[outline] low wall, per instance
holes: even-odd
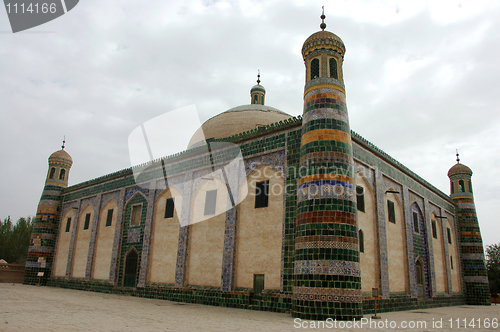
[[[22,283],[24,275],[25,267],[24,265],[12,264],[0,264],[0,283]]]

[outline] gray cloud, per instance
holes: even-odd
[[[267,90],[267,104],[294,115],[302,114],[304,69],[300,52],[304,39],[319,29],[321,2],[255,1],[192,1],[146,4],[132,1],[106,2],[89,0],[80,3],[69,13],[49,23],[20,34],[0,33],[0,128],[3,190],[1,194],[0,217],[34,215],[43,186],[48,156],[59,148],[63,135],[67,137],[67,150],[75,160],[70,175],[70,184],[76,184],[129,166],[127,143],[128,134],[141,123],[170,110],[192,104],[197,106],[202,121],[232,107],[249,103],[249,88],[255,84],[257,69],[261,70],[263,84]],[[351,128],[368,139],[446,193],[449,185],[446,173],[454,163],[454,149],[459,148],[462,162],[472,168],[476,203],[485,243],[498,243],[496,222],[500,202],[495,194],[500,188],[493,168],[500,163],[499,138],[500,123],[499,100],[500,55],[498,5],[478,3],[472,10],[463,4],[456,17],[440,18],[431,5],[412,9],[410,2],[402,2],[388,9],[371,7],[369,2],[351,1],[326,8],[328,30],[340,35],[347,47],[344,68]],[[0,31],[10,31],[6,14],[0,11]],[[49,30],[54,33],[32,33]]]

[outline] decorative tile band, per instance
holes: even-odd
[[[359,246],[358,244],[341,242],[319,241],[316,241],[312,242],[299,242],[295,244],[295,249],[298,250],[302,249],[323,248],[344,249],[355,250],[359,250]]]
[[[344,296],[361,296],[361,289],[356,289],[334,288],[329,288],[309,287],[293,287],[293,294],[308,295],[321,295]]]
[[[310,99],[315,97],[315,95],[320,94],[324,94],[326,93],[331,94],[342,97],[345,101],[345,94],[341,92],[336,89],[332,88],[318,88],[320,89],[315,89],[310,91],[305,95],[304,100],[306,101]]]
[[[488,284],[488,277],[482,276],[464,276],[463,278],[464,282],[469,283],[484,283]]]
[[[349,212],[335,211],[317,211],[315,212],[306,212],[298,214],[297,219],[297,225],[309,224],[316,223],[326,223],[347,224],[355,226],[357,225],[357,219],[355,214]]]
[[[341,174],[315,174],[313,175],[308,175],[301,178],[298,183],[301,185],[304,183],[314,181],[330,180],[331,181],[335,180],[338,181],[348,182],[352,184],[354,183],[354,181],[351,177]]]
[[[361,295],[357,296],[344,296],[324,295],[302,294],[293,294],[292,298],[295,300],[308,301],[334,302],[347,303],[362,303],[362,297]]]
[[[324,108],[319,108],[310,111],[303,115],[303,119],[304,123],[306,123],[313,120],[324,119],[333,119],[337,120],[342,121],[348,124],[349,122],[347,113],[343,111],[338,109]]]
[[[361,275],[359,262],[343,261],[295,261],[294,274],[321,274],[332,275],[351,276],[360,277]]]
[[[327,242],[325,241],[332,242],[339,242],[356,244],[358,243],[358,239],[356,238],[344,236],[328,235],[320,235],[318,236],[306,236],[300,237],[296,239],[296,243],[307,242],[322,241]]]
[[[316,152],[312,152],[301,157],[300,161],[300,165],[313,164],[332,163],[337,164],[352,165],[353,161],[352,156],[343,153],[332,151],[320,151]],[[334,170],[337,168],[333,169]],[[326,173],[329,174],[331,173]],[[335,174],[330,174],[333,175]]]
[[[465,203],[457,203],[458,208],[461,209],[475,209],[475,204],[473,203],[467,202],[463,202]]]

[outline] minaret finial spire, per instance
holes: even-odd
[[[326,22],[325,24],[324,19],[327,17],[324,14],[324,6],[322,6],[322,15],[319,17],[322,19],[322,23],[320,25],[320,29],[321,27],[322,31],[324,31],[326,27]]]
[[[458,149],[456,149],[456,155],[457,159],[456,160],[458,164],[460,161],[459,156]]]
[[[63,151],[65,147],[65,136],[64,134],[63,143],[61,147]]]
[[[258,71],[258,76],[257,74],[258,80],[257,78],[257,83],[260,84],[260,68]]]

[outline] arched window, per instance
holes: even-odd
[[[423,285],[423,266],[421,261],[419,259],[416,263],[416,269],[417,285]]]
[[[363,212],[365,212],[364,192],[364,188],[360,186],[356,186],[357,202],[357,210]]]
[[[473,192],[471,182],[471,180],[468,181],[469,192],[473,193],[471,192]]]
[[[359,244],[360,252],[363,253],[364,253],[364,235],[362,230],[360,229],[358,233],[359,233],[358,240],[359,238]]]
[[[455,183],[451,182],[451,192],[453,195],[454,191],[454,184]]]
[[[463,180],[459,180],[459,191],[461,192],[465,192],[465,185]]]
[[[432,220],[431,222],[432,228],[432,232],[433,238],[437,239],[438,238],[437,231],[437,226],[436,221]]]
[[[310,77],[311,80],[317,78],[319,78],[319,59],[315,58],[316,59],[312,59],[310,67],[311,76]]]
[[[261,96],[261,104],[264,105],[264,96]]]
[[[337,62],[335,58],[331,58],[329,59],[330,73],[330,77],[333,78],[338,79],[338,75]]]
[[[60,172],[59,176],[59,180],[64,180],[65,178],[65,169],[61,169]]]
[[[253,104],[258,104],[258,97],[255,93],[254,98]]]
[[[54,178],[55,172],[56,171],[54,167],[52,167],[50,171],[49,178],[52,179]]]

